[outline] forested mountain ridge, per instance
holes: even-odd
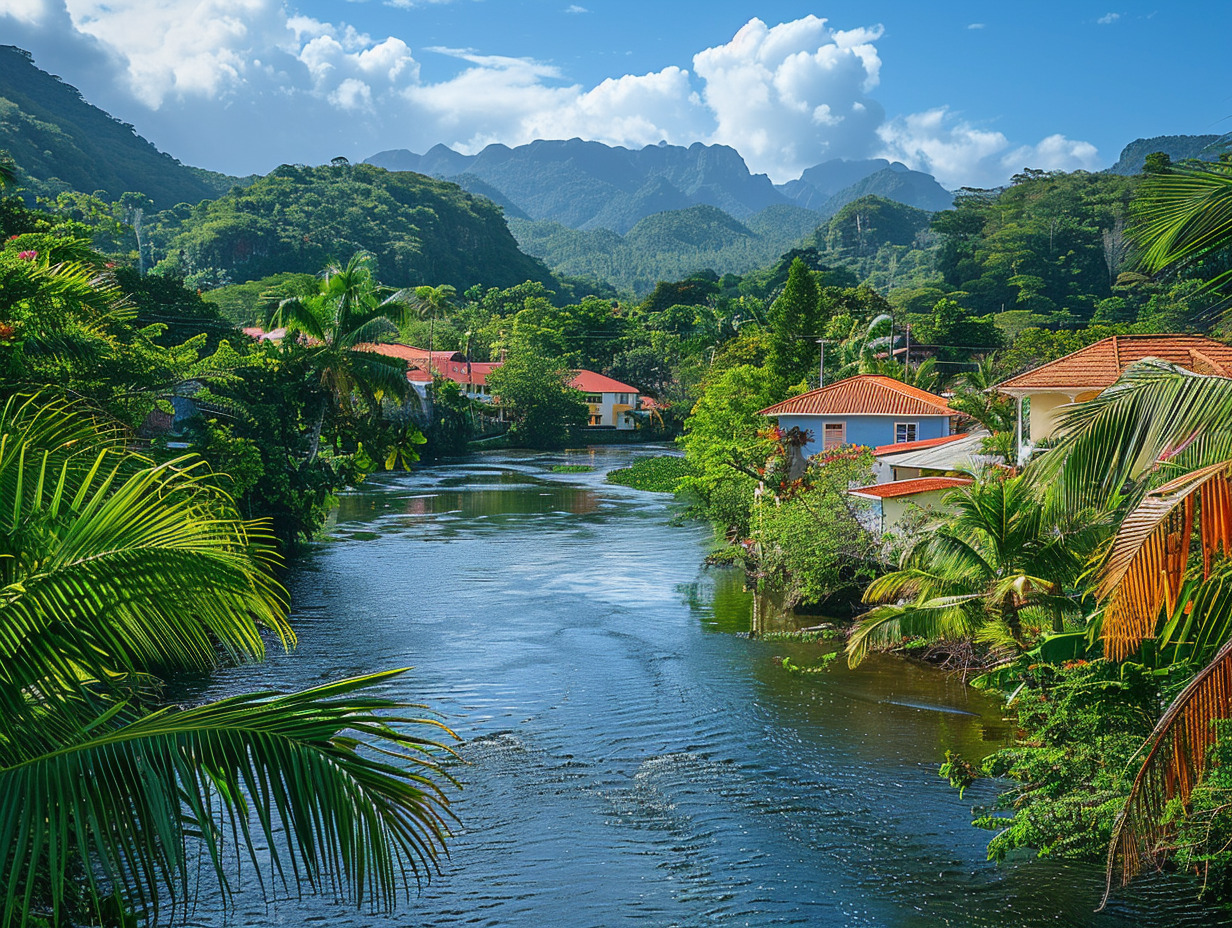
[[[87,102],[77,89],[37,67],[29,53],[19,48],[0,45],[0,149],[8,150],[19,167],[21,184],[35,194],[52,196],[68,189],[88,193],[100,190],[113,200],[130,191],[144,193],[159,208],[168,208],[182,202],[194,203],[217,196],[244,180],[183,165],[136,133],[135,129]]]
[[[646,216],[703,205],[715,206],[742,222],[773,205],[793,205],[818,212],[822,220],[863,195],[878,195],[927,210],[948,209],[953,197],[929,175],[908,170],[904,165],[880,159],[860,161],[832,160],[806,170],[800,179],[776,186],[764,175],[750,173],[742,157],[731,147],[696,143],[687,148],[662,144],[634,150],[574,139],[566,141],[538,141],[514,148],[494,143],[471,157],[439,144],[421,156],[406,150],[384,151],[366,161],[393,170],[409,170],[454,181],[469,191],[489,197],[504,206],[509,215],[534,221],[548,221],[579,230],[607,229],[624,235]]]
[[[623,235],[647,215],[697,205],[713,205],[741,220],[771,205],[788,202],[765,175],[750,173],[742,157],[731,147],[696,143],[688,148],[668,145],[652,146],[636,151],[578,139],[537,141],[514,148],[493,143],[474,156],[461,155],[439,144],[422,156],[403,150],[385,151],[371,157],[366,162],[396,170],[411,170],[437,177],[464,180],[473,177],[491,186],[533,220],[550,220],[575,229],[608,228]]]
[[[1228,147],[1230,139],[1228,135],[1178,135],[1136,139],[1124,147],[1117,162],[1109,170],[1110,174],[1133,175],[1142,173],[1147,155],[1158,152],[1166,153],[1174,163],[1191,159],[1209,161],[1218,160],[1219,154]]]
[[[575,230],[556,222],[509,219],[509,226],[523,251],[543,260],[556,273],[606,281],[619,289],[639,296],[651,291],[659,281],[677,279],[703,269],[714,269],[724,274],[740,274],[771,263],[812,233],[822,218],[818,213],[788,204],[772,205],[741,222],[715,206],[701,205],[653,214],[641,220],[624,236],[607,229]]]
[[[283,165],[246,188],[235,188],[218,199],[162,212],[151,220],[148,233],[163,270],[182,275],[200,289],[258,279],[281,272],[315,273],[331,259],[341,259],[361,250],[374,254],[382,281],[397,286],[450,284],[461,289],[475,285],[506,287],[532,280],[547,283],[553,278],[542,264],[519,251],[498,206],[450,183],[407,172],[390,172],[372,165],[340,163],[316,167]]]

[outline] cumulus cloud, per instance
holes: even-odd
[[[1098,151],[1088,142],[1071,140],[1059,134],[1049,136],[1034,145],[1014,146],[1003,133],[978,127],[952,113],[948,108],[941,107],[889,120],[880,127],[878,133],[884,145],[881,155],[900,161],[915,169],[934,174],[941,184],[952,189],[961,186],[996,186],[1005,182],[1009,176],[1026,168],[1049,170],[1097,169],[1099,165]]]
[[[1118,12],[1109,12],[1096,20],[1097,23],[1103,25],[1109,25],[1114,23],[1121,19],[1122,14]]]
[[[582,14],[590,12],[587,8],[576,4],[572,4],[565,8],[564,12],[568,14]]]
[[[1030,147],[961,120],[943,108],[888,120],[873,95],[881,80],[880,25],[841,30],[814,16],[772,26],[753,18],[728,42],[696,53],[691,70],[676,64],[651,73],[616,76],[590,87],[577,84],[553,63],[477,50],[432,46],[414,51],[410,36],[371,36],[348,25],[301,15],[282,0],[0,0],[0,28],[6,40],[34,51],[37,64],[81,88],[90,101],[133,123],[158,146],[189,162],[235,173],[265,171],[282,161],[319,163],[339,154],[359,159],[383,148],[406,147],[422,151],[439,141],[469,152],[495,141],[515,146],[539,138],[580,137],[635,148],[665,140],[678,145],[701,141],[733,145],[754,169],[782,182],[821,160],[885,154],[938,175],[946,184],[999,183],[1026,164],[1035,167],[1089,166],[1096,156],[1092,146],[1053,135]],[[385,0],[404,7],[448,0]]]
[[[699,52],[693,59],[694,69],[704,84],[702,98],[718,123],[711,139],[735,147],[750,161],[764,166],[775,179],[783,180],[829,157],[865,157],[876,142],[875,129],[884,116],[881,107],[867,95],[878,85],[881,62],[874,44],[883,34],[880,26],[843,31],[832,30],[824,19],[811,16],[772,27],[755,18],[741,28],[729,43]]]
[[[981,22],[968,23],[967,30],[981,30],[986,28],[986,24]]]

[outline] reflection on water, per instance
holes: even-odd
[[[700,568],[710,537],[700,525],[673,526],[668,498],[603,484],[602,471],[628,462],[634,451],[602,449],[569,455],[487,455],[459,465],[376,479],[343,499],[332,538],[297,565],[290,577],[300,651],[222,673],[204,685],[204,697],[267,686],[291,688],[388,667],[416,668],[387,686],[392,694],[436,707],[463,738],[457,774],[466,786],[455,806],[463,824],[440,877],[398,915],[360,913],[308,897],[267,906],[256,889],[238,895],[231,924],[296,926],[326,920],[338,926],[712,926],[1208,926],[1228,921],[1192,902],[1189,885],[1146,879],[1099,916],[1092,912],[1101,890],[1098,866],[1020,860],[998,867],[983,860],[988,834],[969,827],[970,805],[992,799],[994,784],[978,783],[962,801],[935,772],[946,747],[975,757],[1005,742],[1011,733],[994,703],[948,676],[890,658],[872,659],[853,672],[837,660],[826,673],[803,676],[782,671],[782,656],[804,665],[817,660],[819,645],[749,640],[754,606],[738,572]],[[218,900],[205,897],[189,915],[191,925],[222,924]],[[591,463],[594,474],[552,474],[557,463]]]

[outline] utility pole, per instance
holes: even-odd
[[[905,360],[904,361],[906,374],[910,374],[910,349],[911,345],[910,338],[911,323],[906,323],[906,330]]]
[[[819,388],[825,386],[824,373],[825,347],[825,340],[820,338],[815,341],[819,347],[820,358],[819,363]]]

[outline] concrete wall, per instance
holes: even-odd
[[[846,422],[846,443],[871,447],[894,443],[897,423],[916,423],[916,440],[921,440],[942,437],[950,434],[950,420],[948,416],[932,416],[910,417],[868,415],[838,416],[783,415],[777,418],[779,427],[786,430],[796,427],[812,432],[812,441],[804,448],[805,456],[812,456],[823,451],[824,424]]]

